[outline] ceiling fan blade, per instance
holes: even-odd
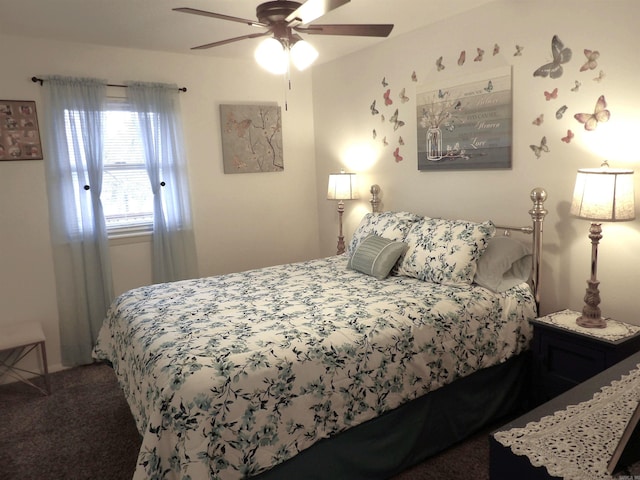
[[[294,30],[306,34],[333,35],[358,36],[387,37],[395,26],[392,24],[350,24],[328,25],[317,25],[312,25],[301,27],[294,27]]]
[[[223,45],[234,42],[246,39],[256,38],[264,36],[271,34],[271,30],[259,33],[250,34],[232,38],[194,47],[191,48],[191,50],[207,49],[210,48]]]
[[[242,23],[252,26],[263,27],[268,27],[268,25],[258,22],[254,20],[245,19],[222,14],[215,13],[201,10],[187,7],[181,7],[172,9],[179,12],[211,17],[226,20]]]
[[[291,26],[306,24],[311,22],[331,11],[345,4],[350,2],[350,0],[308,0],[290,14],[284,21]]]

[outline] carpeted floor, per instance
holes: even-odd
[[[140,439],[127,404],[110,367],[101,363],[62,371],[51,375],[52,394],[47,397],[27,385],[17,383],[0,386],[0,480],[127,480],[132,477],[140,443]],[[460,444],[394,478],[393,480],[489,480],[488,429]]]

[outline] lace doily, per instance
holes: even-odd
[[[607,472],[607,465],[640,399],[640,363],[635,368],[621,378],[604,387],[589,400],[576,405],[570,405],[566,409],[544,417],[538,421],[529,423],[523,428],[515,428],[494,434],[495,439],[503,445],[510,448],[514,454],[527,456],[534,467],[546,467],[549,474],[569,480],[590,480],[612,478]]]
[[[562,311],[556,312],[536,319],[536,322],[542,323],[559,327],[589,336],[612,342],[632,336],[640,332],[640,326],[628,324],[620,321],[609,318],[606,319],[607,324],[606,328],[586,328],[577,324],[576,319],[582,314],[567,309]]]

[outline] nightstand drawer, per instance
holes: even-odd
[[[539,340],[539,349],[540,361],[537,366],[540,370],[537,376],[545,381],[545,389],[550,396],[555,396],[584,381],[607,368],[607,354],[606,350],[596,348],[583,342],[575,342],[576,338],[566,339],[543,335]]]

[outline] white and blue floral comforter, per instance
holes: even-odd
[[[525,283],[501,295],[479,287],[449,287],[395,275],[381,281],[346,268],[346,255],[234,274],[137,288],[116,298],[101,329],[94,356],[112,363],[143,438],[134,479],[237,479],[252,476],[290,458],[317,441],[365,421],[476,370],[499,363],[526,348],[532,334],[527,320],[535,317],[534,299]]]

